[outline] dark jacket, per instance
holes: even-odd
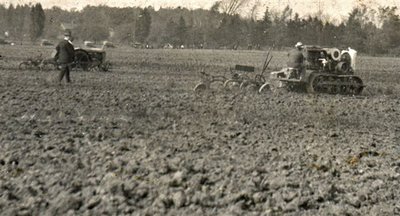
[[[296,68],[298,69],[302,67],[303,65],[304,57],[301,50],[296,49],[292,49],[288,54],[288,59],[287,66],[292,68]]]
[[[57,51],[55,56],[54,59],[57,63],[64,64],[68,64],[73,62],[75,57],[75,54],[73,45],[66,40],[63,40],[57,45],[56,50]]]

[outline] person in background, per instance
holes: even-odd
[[[71,82],[70,76],[70,72],[71,66],[74,61],[75,56],[74,47],[72,43],[73,39],[72,35],[70,30],[67,29],[64,33],[64,39],[61,41],[59,43],[56,47],[56,53],[54,59],[57,63],[58,67],[60,71],[58,79],[60,85],[64,76],[66,77],[66,82],[69,83]]]

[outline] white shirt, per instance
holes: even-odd
[[[64,37],[64,40],[66,40],[72,45],[73,45],[72,41],[68,38],[70,37]]]

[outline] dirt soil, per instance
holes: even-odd
[[[400,101],[398,97],[381,95],[357,97],[280,92],[261,94],[236,91],[216,90],[196,95],[192,90],[198,77],[192,72],[172,72],[161,68],[145,71],[141,68],[134,68],[130,71],[116,70],[110,73],[88,72],[72,72],[73,84],[58,86],[54,80],[56,71],[31,71],[1,70],[0,89],[0,213],[4,215],[258,215],[400,215]]]

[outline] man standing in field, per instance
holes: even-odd
[[[73,38],[70,30],[67,29],[64,33],[64,40],[61,41],[56,47],[56,53],[54,59],[57,63],[60,70],[58,80],[60,84],[65,74],[67,84],[71,82],[70,77],[70,69],[75,57],[74,51],[74,47],[72,43]]]
[[[288,60],[287,65],[288,67],[296,69],[299,73],[300,77],[302,77],[304,70],[304,57],[302,52],[303,46],[304,45],[300,42],[299,42],[295,45],[295,49],[291,50],[288,54]]]

